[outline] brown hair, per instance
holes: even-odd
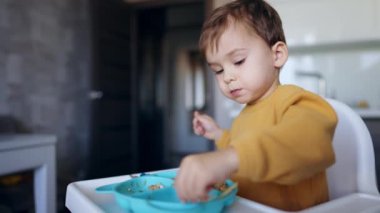
[[[200,51],[205,55],[207,48],[212,48],[212,50],[217,50],[219,40],[222,34],[228,26],[230,21],[243,24],[247,29],[252,30],[266,42],[270,48],[272,46],[279,41],[286,42],[281,19],[276,10],[263,0],[236,0],[214,10],[204,23],[199,42]]]

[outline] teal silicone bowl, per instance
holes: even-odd
[[[234,189],[226,195],[220,196],[222,192],[215,189],[209,190],[209,200],[205,202],[193,203],[184,203],[180,201],[173,186],[175,174],[171,171],[164,171],[166,172],[144,175],[123,182],[102,186],[95,189],[99,193],[111,193],[113,194],[118,205],[128,212],[141,213],[151,212],[164,213],[213,213],[222,212],[225,207],[231,205],[234,201],[236,197],[237,189]],[[226,181],[227,186],[231,186],[235,183],[230,180]]]

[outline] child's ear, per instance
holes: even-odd
[[[280,41],[276,43],[272,46],[272,51],[274,59],[274,65],[276,68],[280,68],[284,65],[287,60],[288,56],[288,50],[287,45],[283,42]]]

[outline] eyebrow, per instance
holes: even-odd
[[[230,56],[236,53],[236,52],[245,51],[248,49],[244,48],[237,48],[239,49],[235,49],[231,51],[226,55],[229,56]]]

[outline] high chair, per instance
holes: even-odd
[[[328,180],[330,192],[330,199],[334,199],[354,193],[362,193],[376,196],[380,196],[377,186],[374,150],[372,140],[369,132],[365,124],[359,115],[348,106],[335,100],[329,99],[327,100],[335,110],[338,116],[338,122],[333,141],[334,150],[336,155],[336,163],[331,167],[327,171]]]
[[[371,137],[367,128],[364,122],[356,112],[345,104],[333,99],[326,99],[336,111],[338,118],[338,122],[333,140],[333,144],[336,160],[335,164],[327,170],[327,174],[329,189],[330,201],[314,207],[300,211],[305,213],[324,212],[351,212],[355,213],[360,212],[380,212],[380,195],[377,187],[374,151]],[[263,205],[261,209],[264,212],[274,212],[279,213],[283,211]],[[250,201],[242,199],[241,201],[247,205]]]

